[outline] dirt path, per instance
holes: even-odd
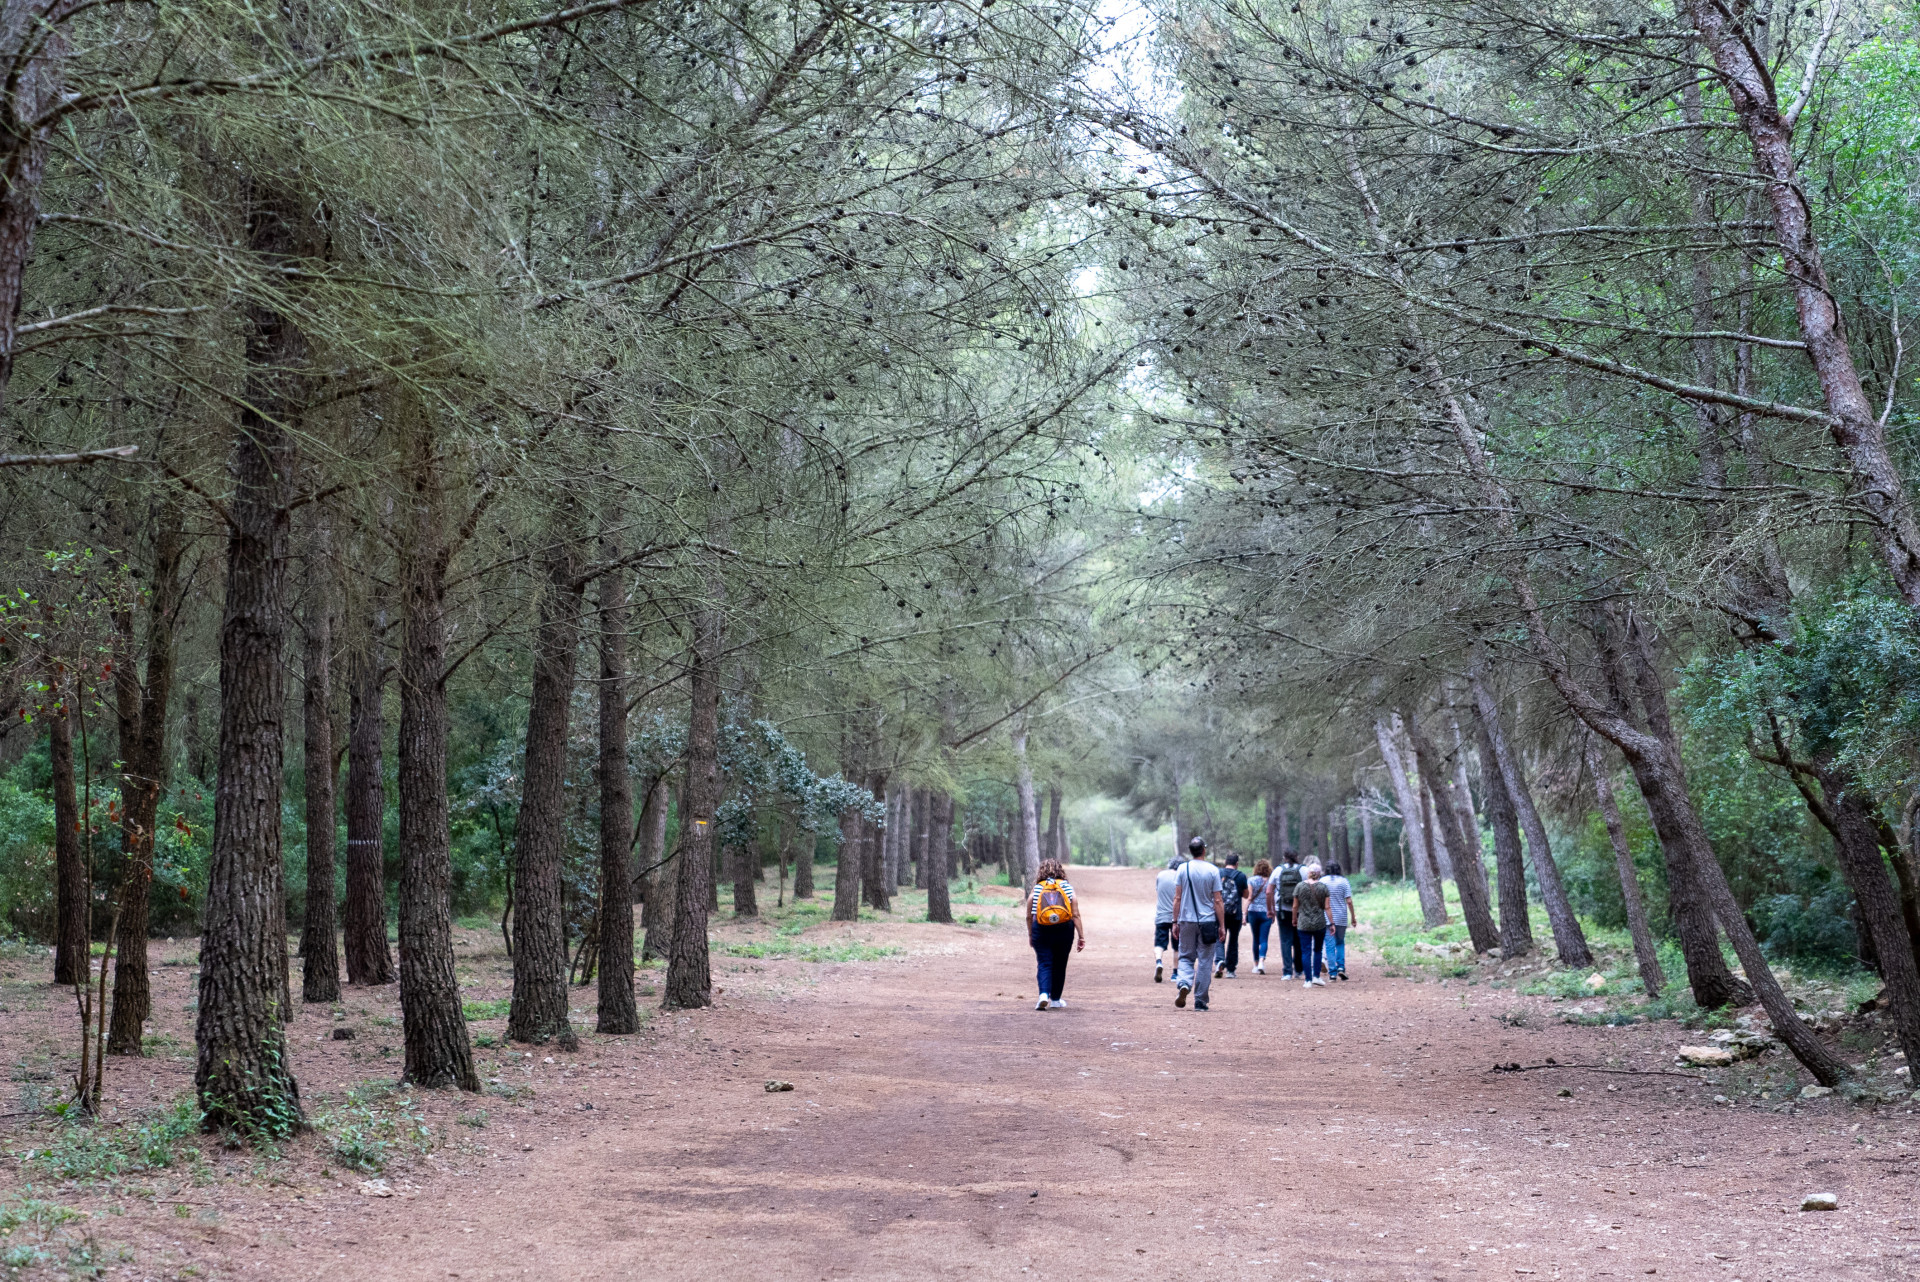
[[[1908,1279],[1920,1272],[1914,1117],[1863,1113],[1826,1100],[1792,1115],[1715,1105],[1692,1079],[1563,1071],[1488,1075],[1494,1060],[1669,1065],[1673,1027],[1510,1029],[1497,1019],[1512,994],[1386,978],[1356,953],[1352,983],[1310,992],[1270,974],[1216,982],[1212,1012],[1174,1010],[1172,985],[1150,982],[1150,871],[1078,869],[1093,944],[1071,964],[1067,1012],[1032,1010],[1032,957],[1016,927],[977,933],[953,954],[832,968],[816,986],[657,1021],[659,1036],[623,1048],[590,1041],[575,1063],[536,1054],[499,1076],[533,1083],[538,1107],[502,1114],[408,1198],[313,1190],[188,1245],[202,1275],[364,1279],[993,1277],[1383,1279],[1658,1276],[1685,1279]],[[1839,1193],[1839,1213],[1800,1213],[1800,1198],[1814,1190]],[[767,1093],[769,1078],[793,1081],[793,1093]]]

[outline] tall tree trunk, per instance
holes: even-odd
[[[924,856],[927,884],[927,921],[937,923],[951,923],[953,919],[950,902],[951,853],[951,833],[954,804],[953,798],[945,792],[935,792],[932,798],[930,831]]]
[[[1666,979],[1659,961],[1657,949],[1647,918],[1640,881],[1613,791],[1610,774],[1603,761],[1597,738],[1589,736],[1585,745],[1585,758],[1594,782],[1598,803],[1613,851],[1638,969],[1648,998],[1657,997],[1666,986]]]
[[[1333,833],[1333,857],[1341,864],[1343,872],[1351,872],[1351,855],[1348,807],[1345,802],[1336,807],[1331,817],[1334,824]]]
[[[1370,806],[1364,799],[1358,809],[1362,833],[1362,872],[1369,877],[1377,875],[1376,856],[1373,831],[1373,815]]]
[[[1413,876],[1425,926],[1430,930],[1448,921],[1443,894],[1436,877],[1429,871],[1432,864],[1426,845],[1422,818],[1424,803],[1417,777],[1413,776],[1398,744],[1398,717],[1391,722],[1384,715],[1375,720],[1376,738],[1401,815],[1403,837],[1411,857]]]
[[[635,879],[643,899],[641,955],[643,962],[666,957],[670,949],[673,890],[672,864],[666,861],[666,827],[671,791],[667,778],[663,775],[654,779],[646,790],[639,822],[640,838],[639,872]]]
[[[349,984],[381,985],[393,982],[396,974],[388,939],[384,857],[385,794],[382,635],[386,626],[384,608],[369,608],[349,662],[349,737],[345,808],[347,829],[346,890],[343,918],[344,954]]]
[[[905,836],[910,845],[910,853],[914,868],[914,888],[925,890],[930,888],[927,870],[927,846],[929,837],[932,793],[926,788],[911,789],[906,795],[906,804],[903,808],[907,829]]]
[[[333,577],[330,527],[323,509],[316,513],[307,554],[306,577],[306,617],[303,674],[303,764],[307,842],[306,902],[300,946],[303,1000],[311,1003],[339,1001],[341,994],[335,908],[335,767],[331,662],[333,639]]]
[[[750,840],[729,848],[727,860],[732,867],[734,895],[734,915],[737,919],[758,917],[756,881],[760,854],[756,841]],[[878,869],[875,875],[881,878],[884,891],[884,869]]]
[[[629,764],[626,665],[627,620],[625,575],[611,570],[599,579],[598,765],[600,824],[599,948],[596,1031],[606,1035],[631,1035],[640,1029],[634,989],[634,946],[632,846],[635,825]],[[604,546],[605,560],[617,560],[620,548],[610,540]]]
[[[1777,85],[1748,27],[1749,7],[1688,0],[1687,13],[1709,50],[1751,146],[1756,170],[1765,187],[1781,257],[1780,267],[1794,295],[1799,330],[1821,388],[1831,436],[1846,457],[1852,473],[1854,501],[1872,514],[1880,559],[1908,605],[1920,609],[1920,539],[1908,491],[1883,424],[1876,417],[1854,361],[1839,310],[1838,296],[1828,279],[1811,213],[1812,203],[1797,168],[1792,122],[1777,97]]]
[[[833,906],[830,913],[830,921],[857,921],[860,901],[860,884],[862,821],[857,810],[849,808],[842,812],[840,819],[840,838],[837,856]]]
[[[446,688],[446,572],[451,553],[444,534],[442,485],[434,456],[436,445],[429,424],[417,424],[410,478],[412,518],[403,569],[403,634],[400,662],[400,720],[397,744],[400,845],[403,857],[398,909],[400,994],[403,1020],[404,1080],[429,1088],[481,1089],[459,991],[452,940],[451,865],[447,771],[449,724]]]
[[[1454,878],[1474,951],[1485,952],[1499,944],[1499,934],[1492,918],[1489,892],[1473,817],[1459,813],[1445,763],[1423,728],[1410,712],[1402,713],[1422,776],[1428,781],[1438,824],[1444,831],[1452,856]]]
[[[136,641],[131,610],[115,616],[122,639],[120,659],[114,675],[122,767],[121,824],[123,871],[118,895],[112,1016],[106,1044],[108,1053],[139,1056],[152,1002],[147,956],[156,825],[168,770],[166,735],[175,667],[175,629],[182,591],[180,571],[185,548],[181,511],[170,495],[158,504],[153,519],[153,563],[148,577],[145,672],[143,680],[135,664]]]
[[[1494,836],[1500,943],[1503,958],[1520,957],[1534,950],[1534,938],[1531,931],[1521,838],[1515,804],[1497,765],[1484,720],[1478,720],[1480,749],[1483,771],[1482,785],[1488,821]]]
[[[891,906],[881,873],[880,830],[873,819],[863,819],[863,837],[861,871],[864,896],[869,905],[877,911],[890,912]],[[884,803],[886,782],[884,774],[875,773],[869,780],[869,790],[875,801]]]
[[[793,886],[792,895],[795,900],[812,899],[815,893],[814,872],[814,860],[817,848],[817,834],[803,828],[799,834],[793,869]]]
[[[1485,740],[1487,759],[1503,783],[1523,831],[1554,936],[1559,960],[1570,967],[1586,968],[1594,964],[1590,948],[1569,901],[1542,822],[1517,757],[1507,738],[1498,705],[1479,662],[1472,666],[1470,681],[1476,709]]]
[[[48,719],[49,748],[55,820],[56,907],[56,942],[54,976],[56,984],[70,986],[85,983],[91,973],[90,952],[90,878],[80,831],[81,822],[75,780],[72,740],[72,718],[78,703],[67,696],[63,686],[56,686]]]
[[[690,667],[690,704],[686,801],[682,822],[672,941],[663,1005],[667,1010],[711,1006],[711,972],[707,933],[716,834],[715,814],[723,795],[718,756],[718,719],[721,657],[724,646],[724,621],[718,601],[703,607],[695,617]]]
[[[69,50],[64,25],[82,5],[79,0],[7,0],[0,8],[0,60],[9,70],[0,109],[9,126],[0,132],[0,405],[4,405],[17,352],[17,327],[24,303],[23,278],[32,253],[39,216],[39,200],[48,148],[46,128],[25,128],[55,104],[64,89],[64,62]]]
[[[907,877],[911,879],[911,867],[908,861],[902,813],[909,790],[897,786],[888,791],[885,823],[882,840],[883,877],[889,896],[897,894],[902,882],[903,865],[907,865]]]
[[[1065,862],[1065,856],[1060,847],[1059,841],[1061,806],[1061,791],[1057,783],[1050,783],[1047,788],[1048,798],[1048,814],[1042,844],[1044,857]]]
[[[198,993],[196,1088],[206,1125],[271,1137],[289,1134],[305,1125],[282,1025],[287,946],[281,831],[285,692],[286,595],[291,479],[296,473],[296,447],[287,425],[293,404],[289,383],[307,357],[305,338],[289,318],[255,301],[246,304],[246,393],[234,436],[228,516],[227,577],[219,645],[221,694],[219,756]],[[247,247],[267,262],[292,254],[301,208],[291,197],[247,190]]]
[[[577,554],[572,532],[555,528],[555,544],[547,559],[531,686],[521,801],[514,852],[514,918],[513,983],[506,1033],[509,1040],[539,1044],[558,1037],[566,1048],[576,1040],[569,1023],[568,946],[562,886],[566,839],[566,760],[568,729],[577,658],[583,584],[578,575]]]
[[[1038,817],[1034,784],[1027,753],[1028,734],[1024,717],[1016,721],[1012,736],[1016,765],[1016,787],[1019,809],[1018,819],[1019,853],[1024,883],[1030,886],[1036,881],[1040,856]],[[1175,817],[1176,842],[1180,834],[1177,802]]]
[[[1281,854],[1284,847],[1284,803],[1280,801],[1277,789],[1268,788],[1264,800],[1265,857],[1276,867],[1282,862]]]

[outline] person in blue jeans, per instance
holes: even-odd
[[[1268,886],[1270,908],[1276,928],[1282,968],[1282,978],[1293,978],[1302,971],[1300,944],[1294,925],[1292,905],[1297,888],[1303,879],[1304,871],[1294,851],[1289,849],[1283,852],[1282,862],[1275,870]]]
[[[1326,883],[1329,893],[1327,912],[1329,924],[1326,942],[1326,965],[1328,977],[1347,982],[1345,936],[1349,925],[1357,925],[1357,913],[1351,886],[1338,862],[1330,862],[1327,867]]]
[[[1296,889],[1293,902],[1295,931],[1300,943],[1303,986],[1325,986],[1327,981],[1321,976],[1322,951],[1327,931],[1328,890],[1322,879],[1322,868],[1317,863],[1307,865],[1305,878]]]
[[[1264,961],[1268,948],[1268,932],[1271,921],[1267,885],[1271,877],[1272,867],[1268,860],[1262,859],[1256,862],[1249,886],[1246,921],[1251,937],[1255,974],[1264,974]]]

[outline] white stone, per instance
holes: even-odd
[[[1701,1067],[1719,1067],[1733,1064],[1737,1058],[1733,1052],[1725,1048],[1713,1046],[1685,1046],[1678,1048],[1677,1057],[1681,1062]]]
[[[1803,1201],[1800,1210],[1805,1211],[1836,1211],[1839,1206],[1839,1200],[1837,1194],[1829,1192],[1809,1194]]]
[[[1817,1099],[1832,1095],[1833,1088],[1815,1084],[1809,1084],[1801,1089],[1800,1097],[1804,1099]]]

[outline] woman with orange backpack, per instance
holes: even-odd
[[[1028,898],[1027,914],[1030,942],[1037,956],[1038,998],[1035,1009],[1044,1011],[1052,1007],[1065,1008],[1066,1002],[1062,994],[1069,955],[1076,948],[1085,949],[1084,929],[1075,892],[1066,880],[1064,867],[1059,860],[1045,860],[1039,866],[1037,882]]]

